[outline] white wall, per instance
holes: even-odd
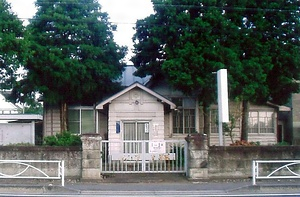
[[[5,145],[21,143],[27,143],[34,144],[35,142],[35,138],[34,123],[2,123],[4,124],[0,124],[0,145]]]
[[[145,121],[149,122],[149,139],[159,141],[164,140],[164,107],[162,103],[157,100],[157,98],[142,90],[138,88],[135,88],[121,96],[112,101],[109,105],[108,136],[109,140],[114,141],[123,141],[123,130],[122,123],[125,121]],[[121,144],[110,144],[110,152],[119,152],[121,149]],[[116,121],[120,122],[120,133],[116,133]]]

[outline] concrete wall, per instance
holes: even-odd
[[[300,146],[215,146],[207,147],[206,144],[207,137],[200,134],[196,134],[186,138],[188,145],[188,170],[187,174],[189,178],[194,179],[221,178],[248,178],[252,176],[252,160],[299,160],[300,156]],[[266,167],[266,170],[272,168],[272,165]]]
[[[32,123],[1,123],[0,126],[0,145],[6,145],[13,144],[24,143],[35,144],[35,126],[34,122]]]
[[[86,134],[81,136],[82,142],[82,147],[57,147],[35,146],[0,146],[0,160],[29,160],[52,161],[50,160],[60,161],[64,160],[65,168],[65,178],[77,179],[79,178],[91,180],[94,179],[101,179],[101,168],[100,164],[101,158],[101,138],[99,134]],[[13,164],[6,164],[0,163],[0,173],[8,175],[14,175],[19,173],[23,171],[26,167],[25,165]],[[48,163],[44,164],[38,163],[29,163],[51,176],[58,176],[58,170],[57,163]],[[21,175],[32,176],[41,176],[37,170],[29,170]]]
[[[0,160],[64,160],[65,164],[65,176],[68,178],[81,178],[82,160],[82,153],[80,147],[50,147],[28,146],[0,146]],[[10,172],[9,173],[15,172],[15,166],[11,165],[4,166],[0,164],[0,173]],[[44,166],[44,171],[50,172],[53,170],[51,166]]]
[[[221,178],[247,178],[252,176],[252,160],[256,159],[267,160],[292,160],[300,158],[300,146],[233,146],[225,147],[215,146],[207,147],[207,137],[199,135],[187,138],[188,144],[188,171],[187,173],[189,178],[194,179]],[[100,135],[95,134],[93,135],[86,135],[82,137],[83,147],[48,147],[30,146],[26,147],[6,146],[0,146],[0,160],[65,160],[65,177],[75,179],[79,178],[86,179],[101,179],[101,159],[100,155],[101,145],[100,143],[101,139]],[[17,167],[10,165],[6,165],[0,164],[0,173],[4,173],[4,171],[12,172]],[[53,168],[50,166],[44,166],[47,172],[52,172]]]
[[[209,177],[239,177],[237,178],[252,177],[252,160],[258,159],[263,160],[291,160],[300,158],[300,146],[249,146],[241,147],[237,146],[227,147],[209,147],[208,154],[208,171]]]

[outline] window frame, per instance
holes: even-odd
[[[195,133],[196,131],[196,108],[195,101],[191,98],[174,97],[172,100],[176,105],[177,107],[176,111],[173,112],[172,134],[178,134],[178,135]],[[193,101],[189,103],[188,101]]]
[[[139,130],[139,126],[137,125],[142,124],[145,126],[147,125],[148,129],[148,132],[147,133],[145,132],[147,135],[148,139],[142,139],[143,140],[150,140],[150,121],[146,120],[125,120],[127,121],[122,121],[123,132],[122,137],[123,141],[127,141],[129,140],[127,138],[126,140],[125,125],[128,124],[134,124],[134,130],[136,138],[138,138],[139,134],[138,135]],[[140,139],[134,139],[133,141],[139,141]],[[129,141],[132,141],[132,140],[131,138]]]
[[[249,110],[248,125],[248,133],[251,134],[275,134],[276,130],[275,117],[275,112],[273,111],[267,111],[251,110],[250,112]],[[251,113],[255,113],[253,112],[257,113],[257,115],[256,117],[251,115]],[[254,126],[255,124],[255,128],[250,126],[250,120]],[[251,118],[252,116],[255,121],[251,121]],[[269,126],[269,121],[271,121],[271,126]],[[267,114],[265,115],[267,116],[262,116],[263,113]],[[271,113],[271,115],[269,118],[268,113]],[[265,132],[262,132],[262,130],[265,130]],[[265,126],[262,125],[263,122]],[[257,131],[254,130],[256,129]],[[270,131],[272,132],[267,132]]]
[[[68,110],[68,130],[70,130],[70,132],[74,134],[79,135],[86,133],[96,133],[96,112],[94,108],[95,107],[89,106],[71,106],[73,107],[69,107]],[[93,113],[92,122],[93,127],[93,131],[84,132],[82,126],[83,128],[82,117],[83,117],[82,114],[83,111],[91,111]],[[74,110],[79,111],[79,120],[75,120],[70,121],[69,118],[69,114],[70,110]],[[79,131],[77,132],[72,131],[69,129],[70,127],[70,123],[79,123]]]

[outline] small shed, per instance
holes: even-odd
[[[35,144],[36,122],[43,121],[43,116],[36,114],[22,114],[22,109],[10,102],[6,101],[5,97],[0,93],[0,145],[5,145],[22,143]]]
[[[3,121],[0,125],[0,145],[18,144],[21,143],[35,144],[36,126],[36,122],[44,120],[42,119],[44,118],[40,115],[34,114],[0,114],[0,120]]]

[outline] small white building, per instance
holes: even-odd
[[[97,120],[96,128],[100,131],[96,131],[105,139],[107,135],[109,140],[151,140],[151,141],[164,140],[165,136],[165,130],[171,126],[171,111],[177,108],[175,104],[164,97],[149,89],[139,83],[135,83],[96,105],[97,115]],[[109,129],[106,132],[105,128]]]
[[[0,145],[21,144],[19,143],[26,144],[35,144],[35,125],[36,121],[42,121],[43,119],[42,115],[32,114],[22,114],[22,109],[10,102],[7,102],[4,96],[0,93]]]

